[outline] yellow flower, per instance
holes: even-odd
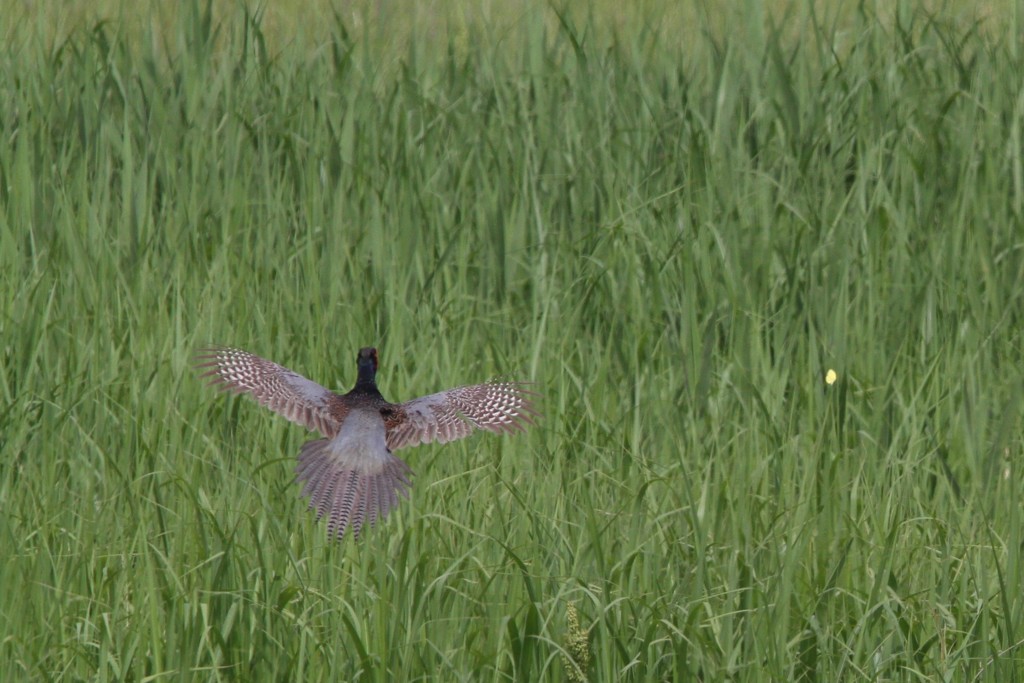
[[[825,379],[826,384],[831,385],[835,383],[837,379],[837,374],[834,369],[830,369],[826,372]]]

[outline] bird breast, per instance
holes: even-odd
[[[353,410],[348,414],[336,436],[328,444],[326,448],[338,465],[342,465],[367,474],[379,472],[389,460],[390,453],[386,443],[386,431],[383,419],[377,411],[361,410]]]

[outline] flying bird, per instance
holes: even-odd
[[[399,403],[389,403],[377,388],[378,353],[375,348],[362,348],[357,355],[358,376],[354,388],[346,394],[336,393],[280,365],[238,348],[217,347],[201,350],[196,359],[203,378],[210,378],[209,384],[234,393],[248,393],[262,405],[325,437],[304,443],[298,455],[297,480],[303,483],[302,495],[309,497],[309,509],[315,510],[318,520],[326,516],[329,535],[341,540],[349,529],[356,538],[367,525],[372,527],[396,506],[400,496],[407,497],[412,473],[407,464],[393,454],[395,450],[432,442],[444,443],[469,436],[476,428],[502,434],[522,431],[538,417],[525,383],[495,380],[481,384],[460,387]]]

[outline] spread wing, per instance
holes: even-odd
[[[347,411],[343,404],[335,399],[335,394],[316,383],[280,365],[245,351],[233,348],[211,348],[202,350],[196,357],[198,369],[210,368],[200,376],[212,378],[209,384],[225,391],[250,394],[262,405],[294,422],[332,438],[338,431]]]
[[[536,394],[525,389],[525,383],[493,381],[483,384],[461,387],[418,398],[393,406],[393,412],[385,417],[387,447],[392,450],[433,442],[444,443],[469,436],[476,428],[498,433],[511,433],[525,430],[525,425],[534,424],[534,418],[540,416],[529,399]]]

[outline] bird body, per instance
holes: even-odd
[[[409,494],[411,469],[392,452],[398,449],[433,442],[443,443],[468,436],[475,428],[499,433],[521,431],[538,416],[523,383],[498,381],[456,388],[397,404],[386,401],[375,384],[379,358],[375,348],[361,348],[357,357],[358,376],[354,388],[346,394],[337,394],[276,363],[236,348],[211,348],[199,353],[197,368],[207,369],[202,375],[226,391],[251,394],[260,404],[326,437],[305,443],[300,450],[296,475],[318,518],[328,516],[328,534],[341,540],[349,528],[357,537],[366,524],[372,527]]]
[[[329,441],[330,449],[340,457],[347,457],[360,464],[367,470],[379,469],[375,465],[383,464],[389,451],[386,442],[383,416],[370,410],[356,410],[350,412],[336,436]]]

